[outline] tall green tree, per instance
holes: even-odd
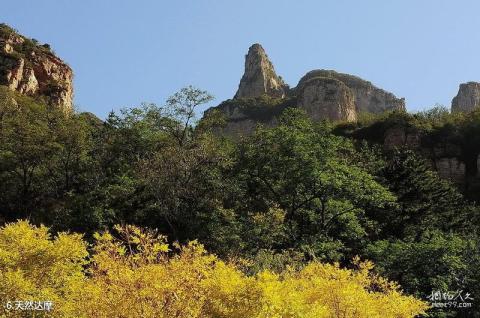
[[[285,211],[285,220],[289,237],[288,242],[280,242],[276,247],[283,248],[294,245],[306,247],[313,256],[332,258],[341,258],[338,252],[345,249],[345,245],[349,245],[364,239],[369,222],[365,217],[365,211],[372,207],[381,207],[394,201],[393,195],[376,181],[373,176],[353,163],[347,154],[352,151],[352,145],[343,138],[334,136],[325,130],[316,130],[304,113],[295,109],[287,109],[280,120],[279,126],[272,129],[260,129],[240,146],[238,162],[239,175],[246,187],[245,209],[251,211],[268,211],[269,207],[276,206]]]
[[[432,229],[440,229],[444,231],[455,228],[459,231],[467,225],[466,221],[470,219],[472,211],[458,190],[449,182],[441,179],[437,174],[427,163],[425,159],[408,149],[401,149],[395,151],[383,170],[382,175],[391,190],[398,198],[398,205],[394,208],[378,213],[374,216],[381,224],[383,235],[387,237],[392,236],[397,238],[420,237],[425,230]]]

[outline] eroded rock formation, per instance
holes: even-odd
[[[405,98],[400,99],[391,93],[376,87],[370,82],[362,79],[356,76],[341,73],[331,70],[314,70],[307,73],[299,82],[297,87],[301,87],[306,82],[313,78],[319,77],[335,79],[345,84],[353,93],[356,111],[357,113],[361,112],[380,113],[390,110],[396,110],[405,111]]]
[[[4,24],[0,24],[0,85],[4,85],[13,90],[32,97],[43,97],[48,104],[57,107],[69,112],[72,108],[73,98],[73,73],[70,67],[52,53],[48,45],[41,45],[37,42],[20,35],[15,31]]]
[[[263,48],[260,44],[254,44],[249,49],[248,53],[245,58],[245,71],[238,88],[235,98],[247,98],[258,97],[265,94],[274,97],[283,98],[285,95],[287,89],[288,89],[283,81],[276,73],[272,64]]]
[[[255,44],[250,47],[245,59],[245,72],[240,82],[239,88],[233,99],[223,102],[218,106],[214,108],[224,114],[227,124],[220,132],[231,136],[249,134],[259,122],[265,125],[273,126],[276,122],[276,117],[284,107],[297,107],[305,110],[314,121],[326,120],[341,121],[355,121],[360,112],[379,113],[390,110],[405,110],[405,100],[397,98],[393,94],[376,87],[371,83],[358,77],[329,70],[316,70],[306,73],[295,88],[290,89],[276,73],[273,66],[264,50],[260,44]],[[265,98],[272,99],[265,104]],[[261,119],[256,115],[262,114]],[[264,108],[264,112],[259,108]]]
[[[405,124],[398,124],[388,128],[384,131],[383,140],[384,149],[391,150],[404,148],[413,150],[429,160],[433,169],[437,171],[439,176],[444,179],[449,180],[456,184],[462,188],[466,187],[469,181],[468,165],[465,160],[468,156],[463,152],[461,146],[448,139],[439,139],[433,141],[426,131],[414,126],[410,126]],[[479,154],[476,164],[480,164],[480,156]],[[477,173],[478,167],[475,167],[475,177]]]
[[[460,84],[458,94],[453,98],[451,108],[452,112],[470,112],[475,109],[480,107],[480,83],[476,82],[469,82]]]
[[[352,91],[342,82],[333,78],[315,77],[301,83],[297,89],[298,101],[298,107],[304,109],[309,116],[316,122],[323,119],[356,121],[355,98]]]

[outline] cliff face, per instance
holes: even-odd
[[[0,28],[0,85],[5,85],[10,89],[32,97],[43,97],[46,102],[55,107],[59,107],[65,111],[71,111],[73,102],[73,73],[70,67],[52,53],[48,45],[40,45],[34,40],[29,39],[18,34],[14,30],[1,23]]]
[[[299,82],[296,88],[290,89],[276,73],[273,66],[263,48],[259,44],[255,44],[250,47],[245,59],[245,72],[240,82],[239,88],[233,99],[228,101],[228,107],[223,103],[214,109],[223,113],[228,123],[220,132],[231,136],[249,134],[259,122],[265,125],[273,126],[276,122],[277,111],[271,111],[274,107],[269,106],[281,104],[286,107],[297,107],[305,110],[308,115],[315,121],[326,119],[336,121],[355,121],[359,112],[379,113],[390,110],[405,110],[405,100],[397,98],[392,94],[376,87],[371,83],[358,77],[329,70],[315,70],[307,73]],[[267,108],[262,114],[272,114],[269,116],[260,118],[256,116],[262,106]],[[279,100],[265,103],[261,96]],[[249,112],[252,108],[258,110],[255,112]],[[246,100],[249,105],[245,106]]]
[[[452,124],[447,122],[434,128],[425,124],[425,122],[412,115],[404,113],[399,113],[390,115],[361,127],[357,125],[339,125],[334,133],[356,140],[365,140],[373,144],[382,145],[385,152],[389,153],[396,149],[408,149],[412,150],[430,163],[432,169],[436,171],[440,177],[454,183],[470,198],[477,200],[480,187],[480,145],[474,142],[469,144],[471,134],[475,134],[474,130],[467,133],[460,124]]]
[[[396,110],[405,111],[405,102],[404,97],[400,99],[391,93],[376,87],[370,82],[352,75],[340,73],[330,70],[314,70],[307,73],[299,82],[297,87],[301,87],[306,82],[313,78],[320,77],[335,79],[345,84],[351,91],[354,97],[355,108],[357,113],[361,112],[380,113],[391,110]]]
[[[240,82],[238,90],[234,98],[247,98],[258,97],[265,94],[273,97],[284,98],[286,89],[288,89],[282,79],[276,74],[273,66],[264,50],[260,44],[254,44],[249,49],[248,53],[245,58],[245,72]]]
[[[441,178],[449,180],[464,188],[468,178],[466,164],[460,158],[465,157],[460,147],[447,140],[438,141],[433,144],[421,141],[427,138],[426,133],[416,128],[402,126],[398,125],[390,128],[385,131],[383,143],[386,150],[391,150],[398,148],[406,148],[415,150],[423,155],[423,157],[430,159],[431,164]]]
[[[453,99],[451,108],[452,112],[470,112],[475,109],[480,107],[480,83],[476,82],[468,82],[466,83],[460,84],[458,93]]]
[[[354,121],[356,120],[355,99],[353,92],[342,82],[333,78],[315,77],[301,83],[297,89],[298,99],[298,107],[304,109],[309,116],[315,121],[319,121],[323,119]]]

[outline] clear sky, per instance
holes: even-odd
[[[269,55],[278,73],[293,87],[308,70],[320,68],[331,69],[360,76],[406,100],[408,110],[413,111],[429,108],[437,103],[449,106],[452,98],[457,92],[459,83],[469,81],[480,81],[480,1],[476,0],[349,0],[322,1],[316,0],[231,0],[84,0],[78,1],[56,0],[2,0],[0,20],[9,24],[25,35],[49,44],[74,69],[75,103],[82,111],[90,111],[103,118],[111,110],[147,102],[163,103],[167,97],[184,86],[191,84],[207,90],[216,97],[213,105],[234,95],[243,72],[244,56],[249,46],[256,42],[261,43]]]

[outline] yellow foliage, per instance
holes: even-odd
[[[300,271],[287,271],[281,274],[276,274],[266,271],[254,276],[246,276],[235,265],[223,262],[205,251],[203,246],[194,241],[184,246],[167,246],[165,237],[132,226],[116,227],[117,234],[104,233],[95,235],[96,242],[87,264],[87,246],[80,235],[63,233],[52,239],[45,227],[36,227],[22,221],[4,226],[0,231],[0,317],[103,317],[214,318],[253,318],[390,317],[413,317],[424,312],[428,308],[426,304],[412,297],[401,294],[396,285],[372,274],[373,263],[354,260],[358,270],[347,270],[335,265],[312,262]],[[7,302],[17,300],[47,300],[55,302],[53,311],[33,314],[33,312],[8,310],[4,307]]]
[[[25,312],[17,311],[11,311],[7,312],[5,307],[8,301],[12,302],[18,300],[24,301],[34,300],[51,301],[58,307],[62,307],[68,304],[74,287],[83,284],[85,278],[82,271],[88,255],[86,245],[81,235],[61,233],[53,240],[46,227],[35,227],[24,221],[20,221],[14,224],[9,224],[0,229],[0,317],[28,317]]]

